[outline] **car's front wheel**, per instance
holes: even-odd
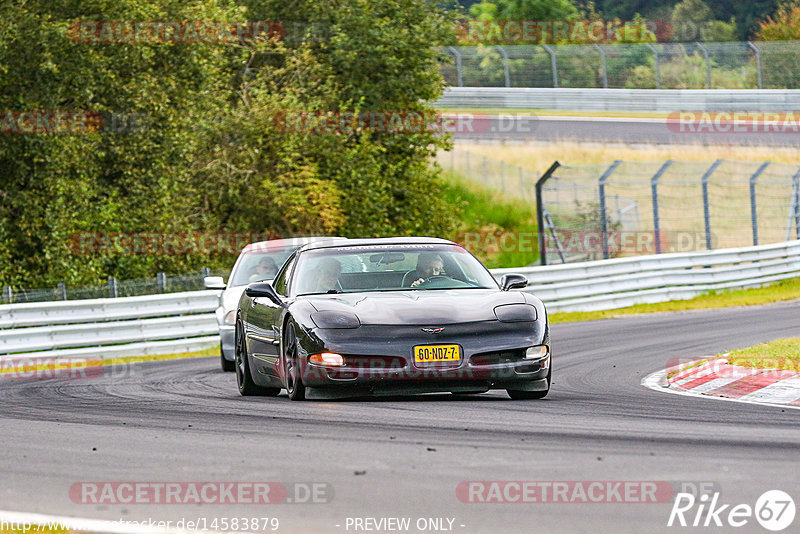
[[[250,371],[244,334],[244,328],[241,320],[237,320],[235,330],[235,357],[234,364],[239,392],[243,396],[277,396],[280,392],[280,388],[258,386],[253,380]]]
[[[542,399],[548,395],[551,384],[552,368],[552,361],[546,378],[547,380],[547,389],[539,391],[507,390],[509,397],[514,400],[523,400]]]
[[[290,321],[287,325],[284,336],[283,351],[284,366],[287,392],[290,399],[294,401],[301,401],[305,399],[306,388],[302,381],[299,365],[298,346],[294,325]]]
[[[221,368],[223,372],[234,372],[236,368],[236,364],[235,360],[233,361],[226,359],[224,353],[220,353]]]

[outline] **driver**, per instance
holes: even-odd
[[[431,252],[427,252],[419,254],[416,269],[416,273],[411,273],[411,278],[414,280],[409,287],[415,287],[423,283],[432,276],[437,276],[442,274],[444,270],[444,262],[439,254]]]

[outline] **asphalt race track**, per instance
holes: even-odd
[[[420,518],[452,518],[454,532],[551,532],[559,533],[728,532],[733,528],[666,527],[672,504],[538,503],[497,504],[463,503],[455,495],[461,481],[666,481],[672,484],[710,482],[721,492],[720,503],[753,505],[766,490],[780,489],[800,500],[800,410],[685,397],[655,392],[640,386],[641,379],[677,356],[706,355],[782,337],[798,336],[800,301],[763,307],[664,314],[552,326],[555,378],[551,394],[542,401],[510,401],[504,392],[458,397],[449,394],[375,400],[292,403],[286,398],[241,398],[236,391],[234,375],[220,373],[217,358],[138,364],[125,373],[84,380],[3,380],[0,384],[0,434],[2,438],[0,509],[119,520],[233,517],[278,517],[281,532],[354,532],[346,518],[410,517],[412,526]],[[221,505],[73,504],[69,487],[83,481],[274,481],[330,484],[333,499],[325,504]],[[736,532],[764,532],[754,518]],[[799,517],[786,532],[796,532]]]
[[[681,132],[678,125],[668,126],[666,119],[586,117],[540,117],[509,114],[503,117],[496,115],[475,115],[471,123],[452,127],[454,139],[464,141],[484,139],[531,141],[563,141],[636,144],[734,145],[755,146],[800,146],[800,133],[794,131],[775,133],[776,126],[764,131],[738,133],[721,131],[708,134],[708,128],[701,133],[687,131]]]

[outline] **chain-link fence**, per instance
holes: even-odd
[[[109,277],[107,283],[102,285],[73,287],[61,282],[54,288],[27,289],[4,286],[0,295],[0,304],[32,302],[41,302],[59,300],[73,300],[123,297],[200,290],[204,289],[203,280],[204,276],[220,276],[227,277],[231,270],[212,271],[204,267],[199,274],[169,275],[162,273],[158,273],[155,278],[123,280],[118,280],[113,277]]]
[[[504,191],[508,195],[539,205],[539,245],[543,263],[562,263],[615,257],[736,247],[781,242],[800,238],[800,166],[767,162],[745,162],[725,160],[710,162],[642,162],[618,161],[608,164],[578,166],[554,165],[541,179],[537,173],[465,151],[461,150],[440,154],[437,161],[445,168],[483,185]]]
[[[519,87],[665,89],[777,89],[800,88],[800,72],[795,67],[800,61],[800,41],[760,41],[753,42],[635,43],[556,45],[488,45],[447,47],[443,49],[442,73],[448,85],[461,87]]]

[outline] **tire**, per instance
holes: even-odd
[[[236,368],[236,361],[230,361],[225,358],[224,354],[220,355],[221,368],[223,372],[234,372]]]
[[[552,358],[550,366],[546,379],[547,377],[548,386],[546,390],[540,391],[509,390],[507,392],[510,398],[514,400],[528,400],[541,399],[547,396],[549,392],[551,384],[552,368]]]
[[[234,369],[236,374],[238,389],[242,396],[277,396],[280,392],[280,388],[263,387],[256,384],[251,377],[244,336],[244,330],[241,321],[237,319],[235,334],[235,354]]]
[[[291,401],[301,401],[305,400],[306,389],[299,372],[297,342],[294,325],[289,321],[284,334],[283,356],[286,384],[286,390]]]

